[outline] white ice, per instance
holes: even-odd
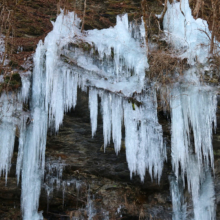
[[[18,155],[17,170],[18,182],[21,171],[22,181],[22,203],[23,219],[28,220],[30,219],[35,220],[42,219],[42,213],[38,213],[38,208],[41,184],[44,172],[46,137],[48,126],[57,132],[63,120],[64,113],[75,107],[77,99],[77,87],[80,87],[83,91],[87,91],[87,87],[92,85],[89,83],[93,81],[93,86],[98,85],[98,78],[94,79],[90,71],[85,75],[78,69],[67,65],[60,61],[60,55],[63,47],[70,42],[74,42],[74,37],[86,37],[81,34],[79,26],[80,21],[74,13],[69,13],[65,16],[63,10],[54,24],[53,30],[48,34],[43,43],[40,40],[34,58],[34,66],[31,105],[31,111],[30,124],[27,128],[23,127],[21,130],[19,151]],[[128,21],[125,15],[122,18],[118,17],[117,27],[108,29],[108,33],[119,34],[119,27],[124,28],[124,33],[126,36],[128,45],[120,50],[120,41],[115,45],[110,45],[115,51],[115,56],[119,58],[114,60],[115,69],[118,75],[122,73],[118,70],[134,71],[133,81],[138,85],[138,81],[142,79],[148,66],[146,57],[144,55],[144,49],[140,47],[140,42],[132,38],[128,28]],[[122,98],[103,92],[98,92],[102,99],[103,119],[104,119],[103,128],[105,148],[110,143],[112,130],[112,126],[114,127],[113,138],[115,145],[116,152],[120,151],[121,140],[122,106],[120,102],[122,103]],[[95,134],[97,127],[98,99],[96,89],[90,89],[90,99],[89,104],[91,112],[92,135]],[[29,84],[23,76],[24,87],[21,93],[26,96],[29,90]],[[155,176],[159,176],[161,172],[157,172],[158,164],[154,164]],[[94,41],[98,38],[93,39],[92,32],[87,34],[87,38]],[[129,47],[135,49],[130,53],[124,49]],[[142,63],[137,65],[137,59]],[[100,42],[106,40],[100,38]],[[97,46],[99,52],[101,46]],[[142,173],[142,180],[145,173]],[[124,84],[126,87],[127,79]],[[124,58],[124,52],[127,52]],[[124,60],[122,64],[120,60]],[[129,73],[126,77],[130,77]],[[114,80],[110,82],[114,84]],[[112,115],[112,107],[114,109]],[[112,119],[114,120],[113,126]],[[134,93],[130,91],[130,94]]]
[[[167,11],[164,17],[163,23],[164,31],[166,35],[166,39],[174,46],[174,49],[179,51],[179,56],[182,58],[187,58],[189,64],[194,65],[197,61],[201,63],[206,63],[209,57],[211,33],[209,29],[207,21],[203,20],[199,18],[198,19],[194,19],[190,8],[188,0],[181,0],[180,2],[174,1],[171,3],[167,0]]]
[[[97,129],[98,111],[98,94],[96,89],[92,88],[90,88],[89,93],[89,102],[90,114],[91,122],[92,138],[95,134]]]
[[[199,81],[193,68],[192,70],[185,73],[185,80],[182,82],[175,85],[172,91],[170,99],[171,113],[171,128],[172,164],[173,170],[177,179],[181,174],[183,183],[186,175],[187,180],[188,190],[192,194],[192,198],[194,210],[194,220],[204,219],[208,219],[210,220],[215,219],[214,198],[214,186],[210,171],[207,175],[204,174],[207,167],[211,166],[212,170],[214,167],[213,151],[212,142],[212,133],[216,126],[217,93],[213,87],[202,85]],[[207,188],[207,193],[204,189],[204,183]]]
[[[73,13],[65,14],[62,10],[52,30],[47,36],[44,42],[39,42],[34,58],[34,67],[31,100],[31,115],[28,120],[30,124],[26,127],[27,120],[23,120],[23,124],[20,128],[19,148],[17,166],[18,181],[21,173],[22,179],[22,208],[24,220],[38,220],[43,218],[42,213],[38,213],[39,199],[42,179],[44,175],[46,139],[48,126],[57,132],[63,121],[64,113],[75,107],[77,100],[77,87],[86,92],[89,87],[89,102],[92,136],[96,134],[98,111],[98,95],[101,99],[101,111],[103,119],[103,132],[105,148],[113,141],[117,155],[121,147],[123,121],[125,128],[125,140],[126,156],[131,177],[137,173],[143,182],[147,169],[151,177],[159,181],[162,174],[163,164],[166,157],[166,149],[163,143],[163,133],[157,117],[157,101],[156,92],[152,89],[148,91],[142,91],[146,86],[145,71],[148,67],[144,39],[144,28],[143,23],[134,30],[132,25],[128,23],[127,15],[117,17],[117,23],[115,27],[103,30],[93,30],[82,34],[79,27],[80,19]],[[187,175],[189,190],[195,192],[194,207],[195,216],[199,213],[197,203],[213,214],[211,180],[204,180],[201,175],[191,175],[192,168],[189,172],[190,156],[190,129],[192,129],[195,142],[195,158],[199,172],[202,170],[203,165],[213,164],[212,135],[213,122],[216,125],[216,94],[211,87],[204,87],[197,82],[193,84],[174,85],[170,102],[172,113],[172,166],[177,177]],[[3,109],[6,114],[3,118],[7,129],[6,133],[3,137],[10,146],[6,150],[2,148],[5,156],[0,163],[1,173],[8,173],[10,165],[10,160],[13,150],[13,139],[16,125],[7,120],[7,109]],[[67,51],[68,43],[77,43],[77,38],[94,45],[100,54],[96,58],[79,50]],[[26,102],[29,90],[29,85],[25,78],[21,78],[24,85],[19,99]],[[77,65],[69,65],[60,59],[61,54],[68,56]],[[165,21],[170,13],[173,12],[175,3],[169,6]],[[187,3],[183,0],[184,12],[188,13]],[[202,185],[209,186],[209,193],[205,193]],[[207,203],[200,203],[204,198],[208,200]],[[106,71],[106,67],[110,67],[110,72]],[[115,57],[111,58],[112,49]],[[207,211],[203,216],[209,216]],[[138,101],[141,106],[136,106]],[[89,217],[93,216],[92,211]],[[180,21],[184,20],[180,16]],[[64,191],[66,186],[64,182]]]
[[[194,145],[196,156],[200,162],[201,165],[203,161],[208,164],[209,160],[213,168],[213,157],[212,138],[213,126],[216,127],[216,112],[217,104],[216,93],[212,87],[199,85],[201,83],[187,83],[182,85],[178,85],[173,88],[171,99],[172,119],[172,163],[175,174],[178,176],[179,168],[180,164],[182,171],[182,175],[185,171],[189,154],[190,138],[190,128],[193,132],[194,141]]]
[[[0,175],[6,176],[5,177],[7,182],[7,176],[11,166],[11,159],[13,155],[15,140],[15,135],[19,135],[19,129],[20,131],[25,125],[26,121],[29,116],[28,112],[23,113],[23,100],[27,98],[28,94],[29,93],[23,94],[21,91],[16,94],[12,92],[8,92],[8,93],[3,92],[0,96],[0,131],[1,129],[0,136]],[[25,84],[22,84],[22,90],[25,86]],[[20,134],[21,137],[23,135],[21,134]]]
[[[140,47],[140,41],[136,41],[132,36],[132,31],[131,26],[129,27],[128,15],[126,14],[122,16],[118,15],[116,21],[116,25],[107,29],[99,30],[92,30],[88,31],[85,40],[94,44],[99,53],[100,58],[104,58],[104,54],[107,58],[111,57],[113,48],[114,54],[114,70],[113,74],[117,76],[117,79],[123,75],[127,76],[131,76],[131,71],[134,70],[134,74],[139,76],[140,80],[143,80],[145,77],[145,70],[149,67],[147,57],[147,47]],[[145,32],[140,31],[142,40],[144,39]],[[124,65],[127,71],[123,72]],[[143,25],[143,21],[139,29],[141,29]]]
[[[141,25],[135,25],[128,22],[128,15],[126,14],[122,16],[117,16],[117,22],[115,26],[107,29],[99,30],[93,30],[87,31],[84,35],[80,33],[76,32],[72,40],[64,40],[68,46],[68,41],[77,44],[79,39],[80,39],[94,47],[91,52],[91,53],[86,52],[79,48],[77,48],[66,46],[62,49],[61,54],[65,55],[72,62],[83,68],[91,85],[100,88],[122,93],[129,96],[134,92],[141,92],[145,83],[145,71],[148,69],[147,48],[145,44],[145,34],[143,20]],[[94,55],[92,51],[98,50],[98,55]],[[90,73],[86,74],[86,69]]]

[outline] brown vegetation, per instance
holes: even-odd
[[[154,14],[160,14],[163,9],[165,15],[167,0],[157,0],[153,1],[137,0],[121,0],[117,1],[111,0],[105,1],[87,0],[87,2],[83,0],[37,0],[33,1],[21,0],[0,0],[1,21],[0,19],[1,32],[6,36],[6,52],[4,55],[4,60],[7,56],[12,62],[10,67],[7,71],[9,72],[14,69],[19,69],[25,61],[35,50],[36,46],[40,39],[44,39],[47,33],[52,29],[52,25],[50,21],[54,21],[61,8],[65,10],[75,10],[79,17],[83,18],[84,24],[82,29],[105,28],[114,25],[116,15],[125,12],[129,14],[130,19],[140,19],[141,15],[145,18],[146,36],[152,42],[156,42],[159,46],[157,51],[149,51],[149,55],[150,69],[149,73],[150,77],[157,78],[160,82],[167,83],[171,81],[170,76],[178,67],[181,71],[186,67],[185,62],[173,56],[168,45],[164,46],[164,42],[160,42],[160,36],[162,32],[162,19],[158,20]],[[218,58],[219,54],[216,53],[216,46],[214,39],[220,39],[220,13],[219,0],[190,0],[190,5],[193,11],[195,17],[202,18],[208,21],[210,29],[214,30],[210,42],[210,51],[214,56],[212,62],[215,67],[219,67]],[[18,51],[18,48],[23,48],[23,51]],[[163,5],[165,3],[165,9]]]
[[[182,70],[187,68],[186,60],[182,60],[178,58],[170,51],[169,52],[161,50],[155,50],[157,51],[152,51],[149,55],[149,59],[150,69],[148,73],[147,73],[150,78],[157,82],[164,84],[170,84],[174,82],[175,82],[175,77],[172,77],[178,72],[181,76],[183,72],[184,71]]]

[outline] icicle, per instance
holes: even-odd
[[[7,176],[11,166],[11,159],[13,155],[14,146],[15,142],[15,139],[16,131],[18,136],[19,127],[22,120],[25,116],[26,115],[22,116],[22,97],[20,93],[16,94],[10,92],[7,94],[3,92],[0,97],[0,118],[1,122],[0,123],[0,140],[1,138],[0,145],[0,175],[5,176],[6,183],[7,181]]]
[[[74,73],[68,69],[66,71],[64,67],[64,74],[67,74],[65,75],[64,76],[64,80],[63,84],[64,88],[64,103],[65,101],[64,107],[65,107],[64,111],[67,112],[72,108],[75,108],[77,101],[77,94],[78,78],[78,74]]]
[[[13,123],[3,122],[0,126],[1,141],[0,148],[0,174],[1,174],[5,175],[6,181],[7,183],[7,176],[10,169],[12,154],[13,156],[13,152],[15,140],[15,131],[16,129]]]
[[[30,89],[30,83],[31,85],[30,80],[30,71],[29,74],[23,75],[21,76],[22,82],[22,92],[21,90],[23,102],[26,102],[28,100]]]
[[[89,93],[89,102],[90,114],[91,124],[92,136],[93,138],[95,134],[97,129],[97,125],[98,109],[98,94],[96,90],[97,89],[90,88]]]
[[[194,201],[194,215],[195,220],[215,220],[216,218],[215,196],[215,194],[213,178],[210,171],[206,171],[203,177],[199,193],[199,198],[195,202],[195,198]]]
[[[21,123],[20,130],[19,142],[19,146],[17,158],[16,171],[17,180],[17,184],[19,184],[20,179],[20,175],[22,167],[23,159],[24,150],[24,146],[26,135],[26,120],[24,119],[26,119],[25,117]],[[31,120],[30,117],[29,120]]]
[[[32,219],[35,220],[43,219],[42,214],[38,212],[39,199],[41,188],[41,180],[43,176],[45,155],[45,151],[47,131],[47,114],[40,109],[36,107],[33,113],[33,123],[27,128],[26,139],[24,146],[23,160],[22,171],[22,180],[21,189],[22,187],[21,199],[23,214],[23,219],[26,220]]]
[[[121,147],[122,131],[122,126],[123,112],[122,103],[122,99],[121,97],[116,95],[112,95],[112,137],[116,154],[120,151]]]
[[[185,127],[182,109],[181,101],[180,92],[178,89],[174,89],[172,95],[173,93],[171,100],[171,108],[172,110],[171,115],[172,121],[171,128],[172,136],[171,134],[172,153],[171,151],[172,157],[172,164],[173,170],[177,178],[179,175],[179,165],[181,166],[182,174],[183,177],[186,169],[188,156],[188,141],[189,128],[185,128]],[[185,122],[186,124],[188,121]]]
[[[111,136],[111,117],[112,119],[111,114],[112,109],[111,106],[111,99],[112,99],[110,94],[108,93],[102,92],[101,95],[102,104],[103,118],[103,126],[104,144],[104,148],[105,148],[110,144]]]
[[[130,173],[130,178],[132,178],[132,174],[135,173],[136,173],[137,167],[137,154],[139,141],[138,136],[138,123],[137,118],[139,115],[139,109],[133,109],[132,103],[129,103],[125,101],[123,105],[124,110],[124,114],[125,134],[125,140],[126,152],[126,156]]]
[[[93,202],[93,201],[90,196],[90,193],[88,193],[87,199],[87,203],[86,207],[87,211],[88,220],[92,220],[94,216],[95,216],[97,211],[96,210],[94,207]]]

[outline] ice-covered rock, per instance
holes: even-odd
[[[188,0],[181,0],[180,2],[174,1],[171,3],[167,0],[167,10],[163,22],[164,31],[166,35],[166,39],[173,45],[175,50],[179,51],[179,55],[182,59],[187,58],[189,64],[194,65],[197,61],[201,63],[206,63],[209,57],[211,33],[209,29],[207,21],[200,19],[202,18],[194,19],[191,11]]]

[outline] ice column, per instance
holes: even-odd
[[[203,87],[196,85],[187,85],[180,88],[174,88],[171,100],[172,116],[172,163],[175,174],[178,176],[179,163],[180,163],[182,172],[183,174],[185,172],[188,159],[189,155],[190,137],[190,128],[193,132],[195,153],[200,165],[204,161],[207,165],[210,161],[213,168],[213,159],[212,136],[212,130],[213,126],[216,127],[216,110],[217,104],[216,93],[209,87]]]
[[[97,89],[91,88],[90,87],[89,94],[89,100],[90,116],[91,122],[92,138],[95,134],[97,129],[97,125],[98,109],[98,94],[96,90]]]
[[[47,132],[47,123],[48,119],[47,114],[48,114],[45,102],[45,84],[46,82],[43,65],[44,61],[43,58],[45,49],[42,43],[43,42],[39,42],[35,55],[34,60],[35,65],[34,69],[33,78],[32,92],[31,107],[31,119],[32,123],[27,127],[26,134],[21,136],[21,140],[19,148],[20,152],[17,169],[17,174],[21,173],[20,172],[20,168],[22,167],[22,178],[21,189],[22,187],[21,199],[23,218],[25,220],[30,220],[28,219],[36,220],[43,219],[42,213],[38,213],[39,198],[41,189],[41,180],[43,176],[44,171],[45,157],[45,151]],[[21,166],[18,164],[22,163]]]
[[[121,147],[122,133],[122,122],[123,116],[122,97],[119,96],[114,94],[112,96],[112,137],[116,154],[120,151]]]
[[[111,138],[111,106],[112,97],[109,93],[101,92],[102,104],[103,123],[103,127],[104,143],[104,147],[105,149],[110,142]]]
[[[181,85],[176,85],[173,89],[171,99],[171,107],[172,135],[171,139],[172,143],[172,166],[177,179],[181,175],[183,181],[187,178],[188,191],[191,192],[194,210],[194,220],[207,219],[211,220],[215,218],[215,208],[214,187],[210,169],[208,169],[209,165],[214,168],[212,141],[212,131],[216,126],[216,110],[217,104],[216,93],[213,88],[206,86],[201,86],[198,81],[194,84],[189,82]],[[171,184],[172,191],[175,190],[175,184]],[[175,200],[173,196],[173,204],[175,209]],[[191,133],[193,136],[193,142],[191,138]],[[206,191],[204,187],[208,187]],[[174,213],[177,212],[174,208]],[[181,174],[179,172],[181,167]]]

